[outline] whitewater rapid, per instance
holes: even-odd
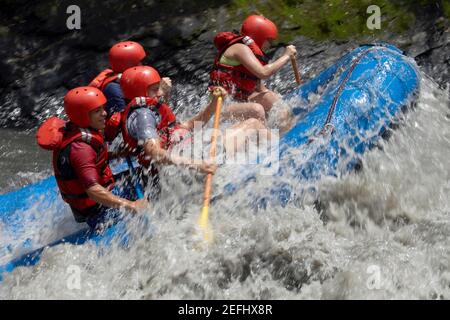
[[[363,170],[338,178],[324,178],[314,184],[319,196],[319,203],[309,199],[289,203],[286,208],[275,204],[256,212],[248,206],[248,192],[262,193],[276,181],[276,177],[265,176],[238,193],[221,197],[217,194],[228,183],[239,178],[239,170],[220,168],[214,178],[215,197],[210,209],[210,221],[215,237],[215,243],[207,248],[200,246],[195,228],[202,202],[203,176],[183,171],[177,174],[173,168],[164,170],[163,193],[167,196],[146,213],[153,224],[150,232],[134,221],[129,226],[136,239],[131,248],[126,250],[117,245],[99,252],[99,248],[91,244],[80,246],[65,244],[44,250],[41,260],[35,267],[19,267],[0,282],[0,299],[283,299],[450,299],[450,107],[448,94],[426,76],[421,79],[420,95],[416,105],[404,118],[389,140],[383,140],[378,148],[366,153],[362,159]],[[19,159],[20,154],[4,157],[9,152],[2,142],[2,167],[12,170],[10,176],[25,176],[25,182],[38,180],[48,173],[50,167],[38,162],[34,166],[34,174],[5,163]],[[192,88],[178,89],[177,106],[185,119],[208,100]],[[32,134],[14,146],[25,154],[36,152]],[[18,186],[3,173],[2,193]],[[295,187],[296,182],[283,177]],[[10,134],[2,128],[1,135]]]

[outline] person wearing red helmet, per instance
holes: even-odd
[[[120,88],[119,82],[122,72],[131,67],[138,66],[146,56],[145,50],[139,43],[132,41],[125,41],[114,44],[109,51],[109,60],[110,68],[108,68],[99,73],[88,85],[100,89],[105,95],[107,99],[106,108],[108,115],[110,115],[115,112],[120,112],[125,108],[126,104]]]
[[[217,105],[218,95],[214,95],[212,100],[206,108],[193,118],[183,122],[178,122],[171,108],[162,100],[161,79],[157,71],[153,68],[145,66],[130,68],[124,72],[120,83],[125,96],[130,102],[122,114],[122,134],[126,148],[132,155],[137,155],[142,165],[147,166],[151,163],[163,165],[170,164],[192,168],[207,174],[215,172],[216,166],[208,162],[195,163],[190,159],[167,152],[174,145],[184,138],[189,131],[193,130],[195,122],[207,123],[214,113]],[[256,119],[249,119],[244,123],[238,125],[236,129],[254,128],[256,129],[266,127]],[[220,95],[224,96],[228,93],[224,88],[216,87]]]
[[[214,173],[216,167],[206,162],[197,164],[192,164],[191,159],[180,157],[173,157],[167,151],[171,144],[171,136],[175,131],[188,130],[189,128],[178,123],[174,114],[170,107],[164,102],[163,95],[164,93],[161,88],[161,78],[158,72],[154,68],[147,66],[138,66],[125,71],[120,81],[121,86],[125,97],[129,102],[122,115],[122,134],[126,148],[131,155],[137,155],[141,164],[145,167],[149,167],[152,162],[159,164],[173,164],[193,168],[206,173]]]
[[[100,222],[104,222],[110,212],[106,209],[122,207],[131,211],[135,212],[145,204],[145,200],[131,201],[115,195],[111,192],[114,184],[114,179],[108,163],[108,147],[104,140],[102,131],[105,127],[106,113],[104,107],[107,99],[99,89],[91,87],[79,87],[69,91],[64,98],[64,109],[69,121],[67,122],[55,117],[48,119],[39,129],[37,135],[38,143],[44,148],[53,150],[53,167],[58,187],[64,201],[69,204],[77,222],[85,222],[92,228],[96,228]]]
[[[119,123],[119,113],[125,109],[127,103],[124,96],[119,83],[121,75],[126,69],[136,66],[142,65],[142,61],[146,57],[146,53],[144,49],[139,43],[132,41],[124,41],[114,44],[109,51],[109,58],[110,68],[105,69],[92,80],[89,85],[99,89],[103,92],[107,99],[105,106],[107,114],[107,127],[105,131],[105,137],[110,143],[117,135],[118,131],[117,126]],[[162,83],[164,87],[164,95],[167,100],[171,90],[171,80],[168,78],[163,78]]]
[[[245,119],[253,117],[264,120],[275,102],[281,99],[279,95],[267,89],[261,81],[267,79],[281,69],[296,53],[295,47],[291,45],[287,46],[281,57],[270,64],[264,52],[270,46],[270,42],[277,39],[278,33],[276,25],[264,16],[253,15],[246,18],[242,25],[240,35],[229,32],[222,32],[215,35],[214,43],[218,51],[214,63],[213,69],[210,73],[210,84],[224,86],[239,103],[229,105],[224,112],[224,117],[236,117]]]

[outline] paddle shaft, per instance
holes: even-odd
[[[217,129],[218,129],[221,110],[222,104],[222,97],[219,95],[218,99],[214,119],[213,130],[211,140],[211,146],[209,155],[212,162],[215,158],[216,154],[217,134]],[[212,180],[213,174],[207,174],[205,181],[205,187],[203,201],[203,206],[204,210],[209,207],[211,190]]]
[[[298,68],[297,62],[295,56],[291,56],[291,62],[295,77],[297,84],[301,84],[301,80],[300,75]]]

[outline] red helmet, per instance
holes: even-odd
[[[109,52],[109,59],[110,65],[113,71],[120,73],[131,67],[137,66],[144,59],[146,55],[144,48],[137,42],[129,41],[120,42],[112,46]]]
[[[99,89],[92,87],[85,86],[72,89],[65,95],[64,102],[64,108],[67,115],[71,122],[82,128],[86,128],[89,127],[89,112],[100,107],[105,104],[107,100],[103,93]]]
[[[147,89],[149,86],[160,82],[161,79],[159,73],[154,68],[147,66],[138,66],[131,68],[127,69],[122,75],[120,80],[120,84],[125,98],[130,100],[136,97],[143,97],[147,96]]]
[[[276,25],[270,20],[262,16],[258,15],[253,15],[246,18],[243,23],[241,29],[241,35],[248,36],[254,40],[257,45],[261,48],[266,40],[270,39],[273,40],[277,39],[278,35],[278,31]]]

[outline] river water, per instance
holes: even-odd
[[[389,139],[363,157],[363,170],[338,178],[325,178],[315,183],[321,201],[319,212],[315,202],[307,200],[284,207],[273,205],[257,212],[248,206],[248,194],[262,192],[276,181],[270,177],[260,179],[257,184],[229,196],[217,197],[219,191],[229,182],[239,178],[239,170],[219,169],[214,178],[215,199],[210,207],[210,222],[215,241],[208,247],[201,242],[195,228],[202,201],[202,176],[184,171],[180,174],[173,173],[176,169],[167,169],[163,185],[164,199],[157,203],[146,214],[153,224],[150,232],[133,220],[130,228],[138,237],[128,250],[116,245],[102,251],[90,244],[79,246],[65,244],[45,250],[40,263],[36,267],[18,268],[0,283],[0,299],[71,298],[128,299],[450,299],[450,143],[450,113],[448,96],[427,77],[422,77],[420,98],[413,112],[408,112],[405,120]],[[0,189],[3,193],[50,175],[50,154],[37,148],[34,141],[34,133],[0,129]],[[185,88],[177,99],[178,107],[185,108],[184,117],[195,112],[186,106],[207,102],[194,88]]]

